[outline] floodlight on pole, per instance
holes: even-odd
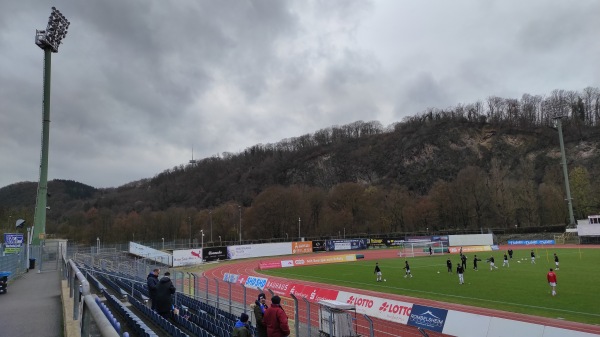
[[[70,24],[61,12],[52,6],[52,11],[49,18],[47,26],[45,30],[36,30],[35,40],[35,44],[39,47],[44,50],[44,67],[43,90],[43,109],[40,169],[37,195],[34,218],[34,224],[35,232],[39,234],[38,238],[34,238],[34,244],[39,244],[41,238],[45,237],[46,209],[48,190],[47,186],[48,166],[49,138],[50,108],[51,59],[51,53],[57,53],[60,45],[66,36],[68,28]]]
[[[561,119],[566,116],[559,116],[554,118],[557,124],[561,154],[561,162],[563,169],[564,180],[566,193],[566,200],[568,205],[569,217],[569,225],[574,226],[576,223],[574,217],[572,202],[569,180],[567,164],[563,138],[562,127]]]
[[[239,212],[239,241],[241,245],[242,243],[242,211],[241,206],[238,206]]]

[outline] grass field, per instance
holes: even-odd
[[[473,254],[467,254],[468,258],[464,285],[459,285],[456,269],[459,258],[456,254],[415,257],[407,258],[414,278],[404,278],[404,258],[378,260],[383,276],[388,282],[376,282],[373,272],[376,261],[359,260],[355,262],[267,270],[264,274],[294,279],[298,279],[363,289],[475,306],[586,323],[598,324],[600,321],[599,296],[600,266],[600,249],[544,249],[536,249],[536,264],[531,264],[529,256],[530,250],[516,250],[510,262],[510,267],[502,267],[503,253],[498,251],[477,253],[482,260],[478,265],[479,272],[473,270]],[[556,272],[558,280],[557,295],[553,297],[546,279],[546,275],[550,268],[554,268],[553,253],[557,253],[560,260],[560,269]],[[497,268],[491,271],[485,260],[493,254]],[[449,257],[452,261],[454,273],[448,274],[445,262]]]

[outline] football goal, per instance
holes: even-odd
[[[405,241],[400,247],[398,254],[398,256],[406,257],[425,256],[430,254],[430,247],[431,249],[431,254],[438,254],[436,255],[447,253],[448,247],[444,245],[444,242],[438,241]]]

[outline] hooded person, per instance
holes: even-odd
[[[151,301],[151,309],[155,311],[155,300],[157,288],[159,281],[158,276],[160,272],[159,268],[155,268],[147,277],[147,285],[149,293],[149,297]]]
[[[156,299],[156,303],[155,308],[158,314],[165,318],[169,318],[171,314],[173,307],[172,295],[175,293],[176,289],[173,284],[170,278],[170,273],[166,272],[163,277],[159,281],[157,287],[155,299]]]
[[[241,313],[241,314],[239,318],[236,322],[233,329],[232,333],[232,337],[251,337],[252,335],[248,321],[249,320],[249,316],[245,313]]]
[[[280,304],[281,300],[279,296],[276,295],[271,298],[272,305],[266,309],[264,314],[263,321],[267,327],[267,333],[268,337],[286,337],[290,335],[290,330],[288,322],[288,317],[283,309]]]
[[[256,333],[257,337],[267,337],[267,327],[263,319],[265,311],[268,307],[266,303],[266,296],[264,293],[260,293],[257,300],[251,306],[253,310],[256,323]]]

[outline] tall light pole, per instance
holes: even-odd
[[[48,189],[47,187],[48,165],[49,141],[50,104],[51,64],[51,53],[57,53],[59,45],[66,36],[68,28],[70,24],[62,14],[53,6],[52,11],[49,18],[46,30],[36,30],[35,43],[37,46],[44,50],[44,68],[43,91],[43,100],[42,137],[39,178],[34,219],[34,232],[39,234],[37,238],[34,238],[34,244],[40,244],[40,238],[45,237],[46,210]]]
[[[565,116],[559,116],[554,118],[556,120],[558,129],[560,146],[561,152],[563,171],[568,206],[569,216],[570,225],[575,225],[575,221],[573,211],[572,201],[569,182],[568,171],[565,152],[564,145],[561,119]]]
[[[220,235],[219,234],[220,246],[222,246],[222,240]]]
[[[191,249],[192,245],[192,230],[191,217],[188,217],[189,229],[189,246]]]
[[[203,243],[204,235],[203,230],[201,230],[201,249],[203,249]]]
[[[95,253],[99,254],[100,250],[100,240],[98,236],[97,239],[97,252]]]
[[[241,206],[238,206],[239,212],[239,241],[241,245],[242,243],[242,213]]]
[[[162,250],[166,249],[165,248],[164,241],[164,236],[162,239]]]
[[[212,217],[212,211],[209,211],[210,225],[210,240],[212,244],[213,241],[213,234]]]
[[[299,216],[298,221],[298,241],[301,241],[301,219]]]

